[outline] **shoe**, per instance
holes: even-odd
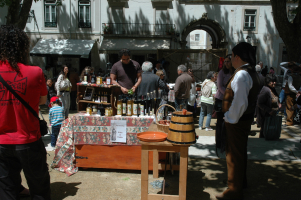
[[[210,131],[214,130],[210,127],[209,127],[204,130],[208,131]]]
[[[197,129],[201,130],[204,128],[200,127]]]

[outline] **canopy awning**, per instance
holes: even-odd
[[[42,57],[49,55],[68,56],[84,58],[89,58],[89,54],[95,42],[94,40],[90,40],[70,39],[40,39],[36,44],[30,52],[31,57],[32,56],[44,56]]]
[[[170,49],[170,41],[166,39],[137,39],[125,38],[121,39],[117,38],[104,38],[102,42],[101,43],[99,51],[100,53],[104,53],[107,51],[119,51],[124,48],[128,48],[132,51],[138,51],[136,50],[142,51],[146,51],[144,50],[151,51],[149,50],[157,51],[157,49]]]

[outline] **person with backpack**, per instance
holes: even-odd
[[[207,131],[211,131],[213,130],[210,126],[214,104],[214,98],[217,91],[217,88],[215,82],[217,79],[217,75],[214,71],[210,71],[207,75],[207,77],[204,81],[201,86],[201,95],[202,93],[201,100],[201,108],[199,120],[199,130],[203,130],[203,126],[204,116],[207,115],[206,123],[205,126],[205,130]]]

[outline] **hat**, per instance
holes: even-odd
[[[59,98],[56,96],[52,97],[50,100],[50,104],[48,105],[50,109],[52,107],[51,103],[56,102],[58,103],[59,102]]]
[[[242,42],[238,44],[232,49],[232,53],[233,51],[234,55],[238,55],[241,59],[243,61],[249,63],[251,66],[255,66],[256,64],[256,54],[255,50],[250,43]]]

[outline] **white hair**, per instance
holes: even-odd
[[[142,69],[144,72],[148,72],[152,70],[153,66],[153,64],[151,62],[147,61],[145,61],[142,65]]]
[[[180,71],[185,72],[187,71],[187,67],[184,65],[179,65],[178,68],[178,70],[182,70]]]

